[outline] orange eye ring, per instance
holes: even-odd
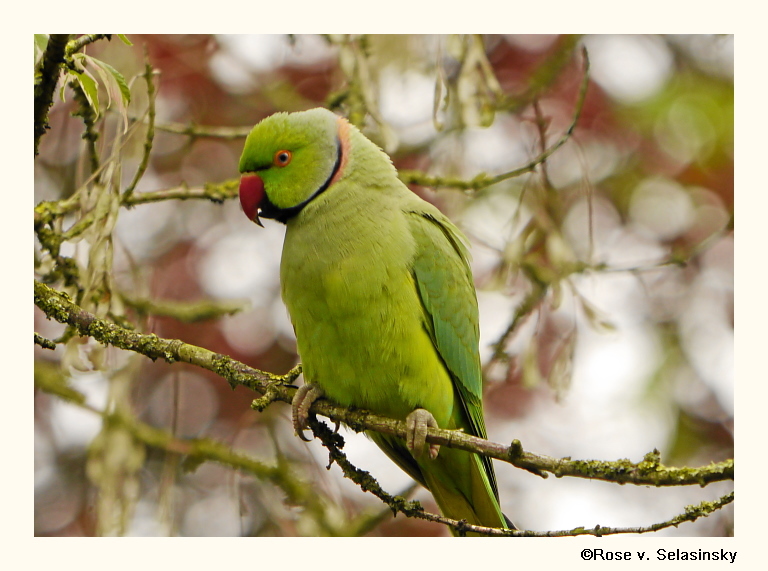
[[[273,165],[280,167],[285,167],[291,162],[292,158],[292,153],[288,150],[280,150],[275,153],[273,160]]]

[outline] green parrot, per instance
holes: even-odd
[[[444,516],[483,526],[513,528],[500,509],[495,475],[490,459],[468,452],[426,443],[427,426],[461,431],[486,438],[483,414],[477,302],[463,234],[435,207],[416,196],[399,179],[390,158],[348,121],[323,108],[295,113],[278,113],[261,120],[248,135],[239,164],[241,175],[239,194],[244,214],[261,226],[260,218],[274,219],[287,226],[280,268],[281,292],[295,330],[305,383],[294,397],[292,407],[294,427],[302,439],[312,401],[322,397],[344,407],[360,408],[407,422],[408,438],[404,439],[368,431],[368,436],[403,470],[431,492]]]

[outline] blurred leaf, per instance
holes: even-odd
[[[98,92],[97,82],[85,72],[81,73],[70,69],[69,74],[75,79],[82,89],[85,96],[89,104],[94,111],[97,117],[98,117],[100,113],[99,109]]]
[[[604,313],[589,302],[581,295],[577,294],[576,297],[588,321],[596,331],[603,333],[613,332],[617,329],[615,324],[610,321]]]
[[[95,65],[106,87],[113,85],[120,94],[123,106],[127,106],[131,100],[131,92],[123,75],[113,67],[105,62],[85,55],[89,62]]]
[[[68,385],[68,377],[64,375],[63,371],[64,367],[47,361],[36,360],[34,364],[34,379],[35,387],[56,395],[68,401],[81,404],[86,402],[86,396]]]
[[[129,41],[126,35],[122,34],[117,34],[117,37],[125,44],[129,46],[133,46],[133,43]]]
[[[88,68],[95,69],[101,79],[107,94],[107,109],[112,105],[112,92],[119,93],[120,97],[120,111],[125,123],[127,124],[127,107],[131,99],[131,93],[124,76],[112,66],[100,60],[81,53],[73,54],[73,61],[77,67],[81,69],[81,72],[70,70],[70,74],[74,76],[83,89],[87,99],[97,116],[101,113],[98,96],[98,83],[89,75]]]
[[[445,71],[439,57],[438,60],[436,70],[435,88],[434,93],[432,117],[434,127],[438,132],[442,131],[445,125],[444,118],[446,112],[450,101],[449,96],[450,92],[446,83]]]
[[[250,302],[246,300],[214,301],[208,300],[194,301],[158,300],[131,298],[122,294],[123,299],[127,305],[144,314],[171,317],[180,321],[189,323],[212,319],[216,319],[226,315],[232,315],[244,311],[250,307]]]
[[[35,56],[34,61],[36,66],[41,58],[45,51],[47,47],[48,41],[48,35],[44,34],[35,34],[34,37]]]
[[[84,56],[89,63],[93,65],[97,71],[107,92],[108,98],[107,108],[111,106],[113,90],[120,95],[120,100],[119,111],[123,120],[124,130],[128,130],[129,118],[128,120],[127,108],[131,99],[131,93],[123,75],[113,67],[105,62],[89,56]]]
[[[560,281],[555,281],[550,284],[550,290],[551,294],[549,307],[552,311],[557,310],[561,306],[563,298],[563,288]]]
[[[524,351],[522,362],[522,383],[524,387],[530,389],[540,385],[543,379],[539,365],[539,351],[537,339],[533,338]]]
[[[555,392],[557,399],[560,400],[570,387],[571,383],[573,367],[573,361],[576,343],[576,329],[574,328],[569,332],[556,351],[548,378],[548,383]]]

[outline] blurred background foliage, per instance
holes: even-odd
[[[278,269],[283,227],[272,222],[262,231],[242,216],[236,197],[238,156],[249,127],[273,112],[324,106],[346,116],[388,152],[411,189],[443,210],[470,236],[479,302],[488,438],[503,443],[518,437],[526,449],[546,455],[638,461],[656,447],[666,465],[702,465],[733,456],[733,261],[734,145],[733,36],[167,36],[97,38],[67,55],[68,79],[60,82],[35,161],[36,277],[69,295],[87,311],[141,331],[183,340],[282,375],[297,363],[293,332],[279,297]],[[36,309],[35,332],[57,342],[55,350],[35,346],[35,531],[37,535],[446,535],[442,526],[400,517],[341,477],[317,442],[304,444],[293,435],[287,406],[276,403],[260,414],[249,408],[254,394],[193,366],[152,361],[77,337]],[[688,504],[716,498],[731,489],[727,481],[702,488],[650,489],[570,479],[542,479],[497,462],[502,508],[520,527],[541,530],[600,525],[642,526],[672,518]],[[142,442],[87,408],[120,412],[183,438],[207,436],[282,471],[283,484],[210,462],[188,467],[182,454]],[[437,511],[428,493],[417,488],[366,439],[344,431],[351,462],[371,472],[389,492],[409,494]],[[732,505],[703,520],[661,533],[672,535],[732,535]],[[544,163],[518,176],[502,176],[530,163],[558,141],[565,141]],[[286,501],[286,485],[304,485],[312,499]],[[579,99],[586,63],[581,47],[586,47],[591,65],[585,100]],[[36,68],[49,40],[39,35],[35,48]],[[67,399],[63,386],[83,394],[85,405]]]

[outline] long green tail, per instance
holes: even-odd
[[[413,478],[430,490],[444,516],[458,520],[465,519],[469,524],[500,528],[514,528],[501,511],[496,493],[488,477],[485,465],[478,455],[444,446],[440,450],[438,457],[432,460],[425,456],[417,461],[412,456],[401,439],[377,433],[369,432],[369,436],[392,460]],[[451,532],[456,534],[452,527]]]

